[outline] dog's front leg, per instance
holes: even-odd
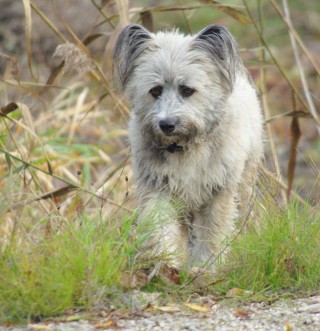
[[[233,229],[233,219],[235,218],[237,209],[234,197],[234,191],[224,191],[215,194],[211,201],[199,210],[190,212],[189,214],[188,239],[189,260],[188,264],[190,268],[195,267],[213,266],[219,259],[222,255],[221,253],[227,244],[226,239]]]
[[[187,230],[179,222],[178,218],[179,212],[178,208],[169,196],[162,192],[157,194],[148,194],[140,204],[141,208],[138,224],[138,234],[142,239],[145,252],[153,258],[159,258],[170,265],[179,268],[185,262],[187,251]]]

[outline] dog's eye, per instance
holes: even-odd
[[[187,86],[183,85],[179,87],[180,94],[184,97],[188,97],[194,94],[195,90]]]
[[[155,98],[155,99],[161,96],[163,90],[162,86],[157,86],[153,88],[148,92]]]

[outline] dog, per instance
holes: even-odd
[[[210,25],[195,35],[184,35],[177,30],[153,33],[138,24],[131,24],[124,28],[117,39],[114,51],[114,67],[117,78],[132,108],[128,131],[131,149],[133,170],[140,213],[140,224],[153,224],[150,239],[156,252],[169,253],[173,256],[173,264],[192,266],[203,266],[216,259],[223,244],[234,228],[236,218],[246,210],[252,195],[258,168],[263,154],[263,117],[257,91],[238,53],[238,45],[228,30],[220,25]]]

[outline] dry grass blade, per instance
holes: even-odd
[[[270,117],[265,120],[265,123],[269,123],[280,118],[285,117],[289,117],[306,118],[312,118],[311,114],[303,110],[294,110],[286,112],[285,112],[281,114]]]
[[[273,181],[279,185],[280,187],[286,191],[288,190],[288,186],[280,179],[278,175],[271,172],[265,167],[261,167],[260,170],[262,173],[264,175],[272,181]],[[305,200],[297,193],[296,192],[291,190],[291,193],[294,198],[304,206],[309,207],[310,207],[310,204]]]
[[[31,168],[44,174],[48,175],[72,188],[77,189],[92,195],[101,200],[129,212],[132,213],[132,210],[126,207],[122,204],[120,204],[114,201],[107,196],[105,196],[89,189],[82,188],[79,184],[74,183],[51,172],[43,169],[31,163],[24,160],[1,148],[0,149],[0,153],[3,153],[7,159],[10,158],[22,163],[26,168]],[[46,196],[49,193],[45,193]],[[37,199],[39,200],[37,201],[41,200],[43,199]]]
[[[47,90],[47,88],[51,87],[55,82],[58,78],[64,67],[65,63],[65,61],[62,61],[59,65],[53,68],[47,80],[46,85],[48,86],[44,86],[43,91],[43,92]]]
[[[293,26],[290,17],[285,17],[283,13],[281,11],[278,5],[274,0],[270,0],[271,3],[288,28],[290,32],[297,42],[301,48],[303,52],[310,62],[319,76],[320,76],[320,69],[317,64],[313,57],[308,50]]]
[[[45,149],[41,138],[37,135],[32,115],[27,105],[20,103],[18,107],[21,111],[23,118],[27,125],[25,125],[19,121],[17,121],[14,119],[9,119],[14,122],[23,128],[39,141],[39,142],[42,147],[42,149],[48,168],[50,175],[52,172],[52,170],[50,162]]]
[[[129,4],[127,0],[116,0],[117,12],[118,10],[119,16],[119,23],[121,27],[123,27],[130,23],[129,14]]]
[[[12,102],[8,104],[2,107],[1,107],[0,111],[0,115],[3,116],[7,115],[12,112],[19,108],[19,106],[14,102]]]
[[[271,59],[287,83],[304,106],[304,107],[308,108],[308,104],[307,106],[305,99],[302,96],[298,89],[293,85],[285,71],[277,59],[274,55],[264,37],[261,30],[258,25],[254,18],[252,11],[251,11],[247,0],[242,0],[242,1],[245,6],[247,12],[258,35],[263,46],[264,46],[268,53]]]
[[[77,189],[77,187],[70,185],[68,185],[49,192],[47,192],[41,195],[28,200],[22,201],[9,207],[8,211],[13,211],[23,207],[30,204],[31,203],[42,200],[51,199],[55,201],[59,198],[66,195],[66,194]]]
[[[77,128],[79,119],[79,114],[80,114],[86,99],[88,93],[88,89],[87,88],[83,90],[77,99],[77,101],[76,105],[73,109],[72,120],[69,129],[69,133],[68,137],[67,144],[70,144],[71,143]]]
[[[294,55],[295,60],[298,68],[305,97],[307,101],[309,108],[309,110],[317,124],[317,126],[319,134],[320,134],[320,118],[314,105],[313,100],[310,93],[308,84],[302,64],[300,58],[299,52],[296,44],[296,40],[289,26],[289,35]],[[286,0],[282,0],[285,13],[286,20],[292,25],[291,22],[290,13],[288,5]]]
[[[3,59],[10,64],[10,72],[13,77],[18,81],[19,81],[19,76],[20,70],[19,65],[17,60],[11,56],[8,55],[4,53],[0,52],[0,60],[1,58]]]
[[[103,7],[107,5],[111,0],[101,0],[101,7]]]
[[[108,17],[108,16],[104,11],[102,8],[110,1],[102,2],[101,1],[101,5],[98,5],[95,0],[91,0],[92,3],[105,19],[106,22],[113,28],[115,28],[115,26],[112,21],[112,19],[115,17]]]
[[[101,37],[105,35],[106,34],[100,33],[93,33],[95,34],[91,34],[88,36],[83,40],[83,44],[87,46],[88,45],[92,42]]]
[[[1,81],[10,86],[22,88],[20,89],[24,91],[23,92],[29,93],[33,96],[39,96],[39,94],[43,89],[43,88],[47,86],[45,83],[29,81],[24,81],[18,82],[14,80],[0,80]],[[60,89],[65,89],[64,87],[58,86],[56,84],[55,88]]]
[[[73,41],[79,49],[89,57],[91,56],[91,54],[89,50],[83,42],[72,29],[68,23],[64,21],[63,20],[63,24],[64,26],[67,30],[71,36],[73,40]]]
[[[252,24],[251,20],[244,13],[237,9],[231,6],[223,4],[221,2],[214,0],[201,0],[202,3],[215,5],[218,9],[237,20],[238,21],[243,24],[248,25]]]
[[[297,151],[297,147],[301,136],[301,133],[299,124],[299,120],[297,117],[293,117],[292,121],[291,122],[291,138],[290,151],[290,155],[288,165],[288,179],[287,196],[287,200],[289,201],[293,184],[294,177],[296,164]]]
[[[261,97],[264,113],[266,118],[270,118],[270,111],[268,99],[267,97],[266,68],[262,67],[260,68],[261,86],[260,85],[261,93]],[[266,129],[269,140],[270,149],[274,168],[279,177],[281,178],[281,174],[279,160],[277,153],[275,144],[272,132],[270,125],[266,124]],[[260,46],[261,44],[259,55],[259,61],[264,62],[266,57],[265,50],[263,46],[262,40],[260,40]],[[261,2],[258,8],[259,10],[259,20],[258,22],[261,35],[263,35],[264,28],[261,17]],[[284,202],[286,202],[286,195],[285,190],[281,190],[281,194]]]
[[[293,116],[291,123],[290,134],[291,132],[290,141],[290,153],[288,163],[288,178],[287,197],[287,201],[291,200],[290,199],[291,192],[293,185],[295,170],[296,166],[297,148],[301,136],[301,132],[299,124],[299,119],[297,116]],[[294,93],[292,93],[292,100],[293,108],[295,109],[297,108],[296,101]]]
[[[31,7],[30,0],[23,0],[24,9],[25,15],[25,26],[26,44],[26,48],[29,68],[32,75],[34,78],[34,75],[32,67],[32,26]]]
[[[149,10],[147,10],[140,13],[140,14],[142,25],[148,29],[149,31],[153,31],[153,21],[152,12]]]
[[[59,37],[62,41],[67,42],[67,40],[64,36],[55,26],[43,12],[32,2],[31,3],[31,7],[38,15],[49,28]]]
[[[11,158],[23,164],[27,167],[29,167],[33,169],[41,172],[48,175],[57,180],[71,186],[75,187],[80,188],[79,185],[76,184],[71,182],[66,179],[49,172],[35,165],[20,158],[5,150],[1,148],[0,149],[0,153],[4,153],[2,154],[7,155]]]
[[[27,132],[33,137],[39,140],[39,138],[34,129],[28,108],[25,104],[19,104],[18,108],[20,109],[27,123],[30,124],[31,122],[31,127],[22,123],[22,122],[17,120],[13,118],[7,117],[6,115],[2,115],[4,116],[9,120],[13,122],[18,126],[22,128]]]

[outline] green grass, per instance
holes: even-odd
[[[256,291],[285,289],[296,290],[314,290],[319,288],[320,280],[320,248],[319,244],[320,232],[320,215],[319,211],[307,209],[296,203],[292,202],[288,207],[282,210],[274,206],[264,212],[263,218],[261,219],[259,224],[252,225],[246,233],[240,236],[232,243],[226,265],[224,269],[225,276],[228,288],[237,287],[248,290]]]
[[[113,215],[109,220],[104,219],[97,208],[88,213],[84,212],[73,219],[43,219],[32,227],[24,228],[22,222],[1,254],[0,261],[0,321],[23,321],[62,315],[69,308],[87,311],[97,306],[113,303],[114,295],[121,294],[124,288],[123,277],[127,278],[142,271],[145,276],[158,260],[149,258],[148,253],[140,249],[146,237],[142,236],[135,238],[132,225],[136,215],[122,217]],[[291,291],[317,290],[320,282],[320,249],[318,241],[320,237],[320,214],[314,210],[302,207],[296,203],[292,203],[282,211],[275,203],[269,207],[259,219],[257,223],[252,224],[232,242],[220,275],[216,278],[225,280],[221,283],[208,287],[205,293],[214,292],[224,293],[235,287],[256,292],[285,289]],[[206,285],[202,283],[192,282],[189,287],[190,277],[180,273],[181,283],[174,283],[170,276],[171,270],[164,266],[163,272],[149,282],[145,279],[137,283],[136,288],[149,292],[162,292],[169,300],[182,300],[193,292],[203,293]],[[212,280],[209,274],[204,280],[209,284]],[[48,224],[54,224],[53,228],[48,228]],[[115,300],[124,303],[125,299]]]
[[[132,218],[124,220],[120,227],[104,222],[100,219],[90,219],[86,217],[82,217],[73,223],[65,224],[53,233],[45,235],[28,233],[28,238],[23,242],[13,239],[10,244],[1,255],[0,262],[0,320],[13,320],[17,321],[36,317],[41,318],[63,314],[66,308],[89,309],[103,300],[107,300],[107,296],[119,286],[122,272],[128,265],[128,260],[135,249],[128,238],[132,222]]]

